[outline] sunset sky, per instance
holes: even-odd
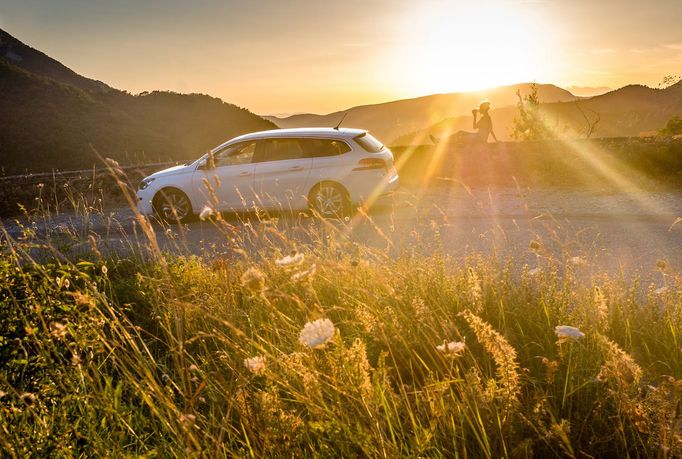
[[[41,50],[81,74],[134,93],[155,89],[207,93],[261,114],[308,112],[324,113],[357,105],[442,92],[462,91],[527,81],[557,84],[564,87],[619,87],[633,82],[656,86],[668,74],[682,74],[682,0],[483,0],[471,1],[343,0],[238,1],[234,0],[0,0],[0,27],[27,44]]]

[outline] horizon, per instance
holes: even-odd
[[[77,73],[135,94],[154,90],[207,94],[263,115],[310,113],[327,114],[353,107],[445,93],[470,92],[532,82],[556,85],[584,98],[636,83],[654,88],[682,66],[682,36],[670,11],[682,11],[682,6],[671,0],[657,0],[655,9],[632,0],[621,2],[611,0],[595,5],[583,0],[564,6],[548,0],[488,0],[474,4],[431,0],[417,6],[405,1],[394,3],[384,1],[362,6],[362,15],[352,14],[360,2],[343,5],[305,0],[242,6],[232,1],[220,3],[208,0],[198,5],[153,1],[131,8],[127,0],[122,4],[68,0],[54,2],[10,0],[0,13],[0,27],[21,41],[69,67]],[[636,24],[643,31],[638,38],[628,33]]]

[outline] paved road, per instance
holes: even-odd
[[[395,256],[405,251],[431,253],[438,250],[458,258],[480,254],[496,254],[501,260],[511,255],[519,265],[526,263],[533,268],[537,263],[536,257],[527,247],[533,238],[542,241],[542,254],[562,261],[580,256],[580,267],[588,274],[606,270],[612,273],[641,274],[646,278],[654,276],[656,259],[667,259],[673,271],[682,269],[682,221],[675,223],[682,214],[682,191],[613,193],[587,192],[563,189],[468,189],[459,185],[445,185],[437,187],[402,190],[393,203],[377,205],[367,216],[359,215],[347,221],[325,222],[303,216],[279,215],[273,220],[263,221],[254,215],[225,215],[228,226],[208,221],[167,228],[155,225],[154,229],[162,248],[185,253],[208,254],[234,253],[234,246],[244,247],[250,255],[268,256],[274,246],[288,251],[293,246],[301,247],[335,232],[340,250],[355,250],[353,245],[386,250]],[[55,218],[48,224],[39,221],[35,223],[38,233],[49,231],[95,233],[104,245],[123,251],[140,232],[130,210],[116,210],[104,216],[94,214],[87,223],[81,219],[66,215]],[[14,238],[18,233],[17,226],[4,222]]]

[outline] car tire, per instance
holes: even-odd
[[[342,218],[350,214],[351,204],[347,190],[342,186],[336,183],[330,182],[322,182],[314,187],[309,194],[309,204],[311,209],[317,214],[324,218]]]
[[[185,223],[191,220],[194,215],[192,209],[191,201],[185,193],[175,188],[161,189],[154,197],[153,203],[155,215],[161,220],[170,223]]]

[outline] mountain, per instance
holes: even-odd
[[[676,84],[662,89],[652,88],[640,85],[630,85],[595,97],[567,102],[546,103],[540,96],[540,111],[548,125],[554,127],[558,136],[573,137],[585,137],[589,123],[596,123],[591,137],[618,137],[637,136],[644,132],[654,131],[664,126],[671,117],[682,115],[682,80]],[[428,143],[430,134],[441,139],[460,130],[472,131],[471,115],[448,118],[394,139],[391,145],[406,145]],[[519,114],[515,105],[490,111],[497,137],[501,140],[510,140],[513,127],[513,120]]]
[[[282,128],[309,126],[335,126],[346,113],[343,126],[358,127],[369,130],[383,141],[390,144],[396,137],[425,128],[444,119],[465,115],[470,117],[471,109],[477,106],[484,99],[492,100],[493,107],[503,107],[516,104],[517,99],[516,90],[526,93],[530,91],[531,83],[494,88],[484,91],[461,93],[438,94],[415,98],[370,105],[359,106],[325,115],[305,114],[295,115],[285,118],[265,117]],[[554,85],[544,84],[537,86],[539,96],[543,101],[552,102],[574,101],[579,99],[569,92]]]
[[[219,143],[242,133],[275,128],[274,124],[244,109],[209,96],[197,94],[188,95],[157,91],[135,95],[109,87],[104,83],[79,75],[55,60],[21,42],[0,29],[0,156],[3,160],[1,166],[5,174],[58,170],[87,169],[100,162],[93,148],[103,156],[112,158],[124,163],[134,163],[192,159]]]

